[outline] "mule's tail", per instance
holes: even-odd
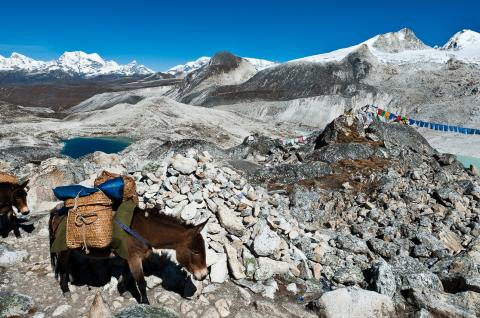
[[[52,269],[55,273],[55,277],[58,278],[58,269],[57,267],[58,257],[57,253],[52,253],[51,250],[52,245],[55,239],[55,232],[53,224],[57,211],[54,207],[50,212],[49,220],[48,225],[49,235],[49,239],[50,247],[49,245],[50,251],[50,261]]]

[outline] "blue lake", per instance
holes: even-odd
[[[463,167],[469,168],[471,164],[472,164],[478,168],[480,169],[480,158],[471,157],[467,156],[457,155],[457,159],[465,166]]]
[[[132,143],[132,140],[128,138],[118,137],[78,137],[62,141],[64,142],[64,146],[60,154],[66,155],[70,157],[75,159],[97,151],[101,151],[107,153],[116,153],[122,151]]]

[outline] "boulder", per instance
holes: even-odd
[[[363,318],[367,317],[372,318],[396,317],[394,303],[390,297],[371,291],[364,290],[353,287],[347,287],[324,293],[313,305],[317,309],[319,316],[327,318],[343,318],[347,317],[352,318]]]
[[[448,317],[471,318],[478,317],[480,314],[480,294],[471,291],[454,294],[450,294],[430,289],[415,289],[406,290],[404,294],[409,303],[419,308],[425,309],[432,313],[436,317]]]
[[[229,270],[234,279],[242,279],[246,277],[244,268],[243,266],[238,259],[237,254],[237,250],[229,244],[228,243],[223,247],[225,247],[225,251],[227,256]]]
[[[355,236],[351,235],[345,235],[339,234],[336,239],[337,247],[346,251],[352,252],[355,253],[368,254],[369,250],[367,245],[365,241]]]
[[[355,266],[349,265],[351,266],[342,267],[338,268],[334,273],[333,279],[338,283],[340,284],[347,285],[352,285],[361,283],[364,279],[363,273],[362,273],[361,269]]]
[[[374,121],[372,125],[371,124],[366,132],[376,134],[385,143],[385,147],[388,149],[409,148],[415,152],[430,155],[436,154],[437,152],[419,132],[413,128],[406,125],[387,124]]]
[[[375,238],[372,238],[367,242],[370,249],[377,254],[387,258],[391,258],[391,257],[395,256],[399,248],[396,244],[379,239]]]
[[[192,202],[184,207],[181,212],[180,215],[182,219],[187,221],[190,220],[194,219],[197,215],[198,211],[197,210],[197,205],[199,205],[195,202]]]
[[[183,174],[188,174],[192,173],[197,170],[197,165],[198,165],[196,160],[191,158],[186,158],[183,156],[179,154],[177,154],[170,159],[170,163],[174,169],[178,171]]]
[[[33,307],[34,303],[31,297],[17,293],[0,291],[0,317],[11,317],[24,316],[28,314]]]
[[[228,232],[237,236],[241,237],[245,231],[245,228],[240,217],[237,217],[234,212],[234,211],[222,205],[222,206],[218,207],[217,215],[220,223]]]
[[[276,261],[266,257],[258,257],[258,267],[255,273],[255,279],[259,281],[266,280],[277,274],[284,274],[288,272],[290,267],[289,263],[280,261]]]
[[[315,150],[312,154],[307,157],[307,160],[316,161],[320,161],[325,162],[330,164],[338,161],[347,159],[352,160],[356,160],[367,159],[374,155],[374,150],[371,145],[367,144],[357,143],[347,143],[345,144],[335,144],[326,146]]]
[[[277,233],[271,230],[268,226],[264,226],[255,238],[253,244],[253,248],[256,254],[260,256],[269,256],[277,252],[280,248],[281,240]]]
[[[154,307],[147,305],[142,304],[138,304],[123,310],[114,316],[116,318],[178,318],[180,317],[177,313],[170,309],[163,307],[157,307],[159,306]]]
[[[337,143],[346,143],[354,141],[365,140],[364,124],[360,118],[352,115],[353,114],[346,114],[338,117],[328,124],[323,131],[317,138],[315,141],[315,149],[317,149],[329,145]]]
[[[52,314],[52,317],[59,317],[66,316],[66,315],[72,308],[72,306],[67,304],[64,304],[57,307]]]
[[[222,283],[227,279],[228,275],[227,258],[226,254],[220,254],[219,253],[217,262],[211,266],[210,273],[210,278],[211,282],[216,283]]]
[[[375,264],[374,264],[372,269],[373,275],[372,279],[374,288],[376,292],[392,297],[396,290],[396,285],[395,276],[391,267],[391,266],[382,259]]]
[[[26,251],[12,251],[5,245],[1,243],[0,244],[0,267],[8,267],[22,261],[28,255]]]

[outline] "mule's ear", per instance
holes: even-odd
[[[24,181],[20,184],[20,186],[21,188],[26,189],[27,185],[28,185],[30,180],[28,179]]]
[[[194,229],[195,229],[195,233],[200,233],[204,228],[208,222],[208,219],[206,220],[202,223],[198,225],[196,225]]]

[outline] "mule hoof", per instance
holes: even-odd
[[[70,291],[66,291],[68,292],[63,292],[63,297],[67,299],[68,300],[72,299],[71,298],[71,294]]]
[[[150,304],[150,303],[148,299],[149,298],[145,298],[143,299],[142,299],[140,303],[143,304],[151,305]]]

